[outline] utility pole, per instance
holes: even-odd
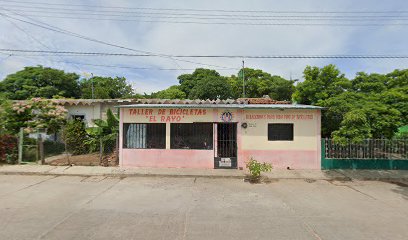
[[[91,77],[92,91],[92,99],[94,99],[94,86],[93,77],[93,73],[91,73]]]
[[[245,64],[244,66],[244,59],[242,62],[242,74],[243,88],[243,98],[245,98],[245,79],[244,68]]]

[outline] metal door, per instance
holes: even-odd
[[[214,168],[237,168],[237,123],[217,123],[216,146],[215,150],[214,163]]]

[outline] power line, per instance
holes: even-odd
[[[106,18],[96,18],[99,17],[127,17],[125,18],[110,18],[110,20],[133,20],[137,21],[138,18],[167,19],[177,19],[210,20],[219,20],[242,21],[324,21],[375,21],[385,21],[408,20],[408,15],[400,16],[385,15],[379,16],[305,16],[287,15],[281,16],[277,15],[273,16],[241,16],[235,17],[231,15],[220,15],[223,17],[217,17],[205,15],[199,16],[180,16],[180,14],[145,13],[129,14],[110,14],[94,12],[87,12],[85,19],[106,20]],[[47,17],[56,17],[73,18],[72,15],[78,15],[83,16],[84,12],[62,11],[54,11],[32,10],[23,10],[12,8],[6,8],[10,10],[20,12],[37,13],[35,14],[28,14],[28,16]],[[41,13],[50,14],[54,15],[41,15]]]
[[[170,56],[176,58],[228,58],[251,59],[404,59],[408,58],[408,55],[390,55],[388,54],[384,55],[380,54],[372,55],[357,54],[349,55],[344,55],[340,54],[336,55],[305,55],[301,54],[295,55],[234,55],[185,55],[171,54]],[[53,54],[67,54],[70,56],[110,56],[133,57],[154,57],[157,55],[147,54],[118,53],[104,52],[91,52],[69,51],[56,51],[36,50],[14,49],[10,49],[0,48],[0,51],[5,52],[12,53],[16,56],[16,53],[22,53]]]
[[[164,71],[192,71],[197,70],[194,68],[163,68],[143,67],[136,67],[128,66],[114,65],[98,64],[84,63],[80,62],[64,61],[56,61],[52,60],[52,62],[81,65],[88,66],[104,67],[117,68],[125,69],[144,70]],[[218,69],[214,68],[213,70],[221,71],[226,70],[237,70],[240,68],[222,69],[224,68]]]
[[[106,18],[77,17],[61,16],[43,15],[29,14],[25,14],[25,16],[37,17],[46,18],[69,19],[76,20],[86,20],[109,21],[134,22],[154,23],[183,24],[213,25],[221,25],[256,26],[341,26],[345,27],[362,26],[374,27],[377,26],[407,26],[408,22],[399,22],[391,23],[393,22],[365,23],[338,23],[334,22],[326,23],[295,23],[273,22],[211,22],[189,21],[178,21],[156,20],[130,19]],[[199,62],[194,64],[200,64]]]
[[[36,38],[31,34],[23,28],[18,25],[18,24],[7,18],[5,19],[10,22],[12,24],[18,29],[24,33],[30,38],[36,42],[40,45],[49,50],[49,51],[53,51],[52,49],[45,44]],[[54,55],[58,57],[62,60],[64,60],[61,56],[56,53]],[[82,71],[78,66],[74,64],[73,66],[76,68],[78,69],[76,70]]]
[[[318,15],[314,14],[312,15],[304,13],[300,15],[281,15],[285,13],[274,13],[273,15],[267,14],[256,15],[240,14],[224,14],[202,13],[195,13],[175,12],[139,11],[118,11],[104,10],[92,9],[92,13],[87,9],[72,9],[62,8],[31,6],[7,5],[2,5],[10,10],[18,11],[23,12],[30,12],[71,14],[84,14],[85,11],[87,15],[124,16],[141,15],[157,15],[190,17],[193,16],[218,17],[223,17],[222,19],[234,17],[239,17],[247,19],[254,18],[254,19],[263,18],[332,18],[394,18],[405,17],[408,15],[401,15],[401,13],[387,13],[387,15],[379,15],[371,13],[363,13],[370,15],[352,14],[341,15],[335,14],[331,14],[319,13]],[[107,14],[109,13],[118,13],[116,14]]]
[[[209,12],[220,12],[227,13],[225,12],[240,13],[249,13],[247,12],[256,13],[324,13],[328,14],[337,13],[349,14],[358,13],[408,13],[408,11],[404,10],[392,10],[370,11],[365,10],[355,11],[295,11],[287,11],[265,10],[253,10],[249,9],[241,10],[212,9],[205,9],[183,8],[163,8],[141,7],[115,6],[92,5],[84,4],[66,4],[60,3],[40,2],[20,1],[0,0],[0,2],[13,3],[25,4],[38,5],[61,6],[74,7],[87,7],[92,8],[115,9],[133,9],[146,10],[169,11],[180,11]]]
[[[85,36],[66,30],[47,24],[42,23],[41,21],[35,20],[34,21],[38,22],[39,23],[31,22],[26,20],[13,17],[7,14],[1,13],[0,14],[0,15],[13,19],[38,27],[63,34],[69,35],[75,37],[90,41],[109,46],[127,50],[149,54],[160,57],[170,59],[174,61],[188,62],[189,63],[206,66],[224,68],[229,68],[222,66],[216,65],[197,62],[188,60],[176,59],[175,59],[170,56],[163,54],[154,53],[152,52],[139,50],[119,45],[92,38]],[[25,16],[25,15],[13,12],[13,11],[8,11],[10,12],[20,16],[26,17]],[[27,17],[25,18],[32,20],[34,19]],[[7,11],[8,10],[2,7],[0,7],[1,8]]]

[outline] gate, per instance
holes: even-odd
[[[237,123],[217,123],[216,125],[217,133],[215,141],[216,141],[216,145],[214,153],[215,153],[214,160],[214,168],[220,168],[237,169]]]

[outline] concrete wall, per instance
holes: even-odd
[[[263,161],[272,163],[274,167],[278,168],[311,169],[320,169],[320,110],[302,110],[288,109],[283,111],[275,109],[272,110],[244,110],[242,116],[242,121],[248,124],[247,129],[241,129],[242,135],[242,142],[240,151],[239,166],[244,166],[244,162],[252,157],[259,161]],[[267,135],[268,123],[294,123],[294,137],[293,141],[268,141]]]
[[[275,168],[312,169],[320,169],[320,110],[308,110],[288,109],[284,110],[272,109],[267,110],[245,109],[188,109],[163,109],[153,108],[149,109],[133,108],[122,108],[120,112],[120,166],[157,167],[214,168],[214,150],[198,150],[170,149],[170,123],[212,122],[222,122],[229,119],[223,118],[223,113],[228,112],[232,113],[231,122],[237,122],[238,167],[245,168],[245,162],[252,157],[262,162],[271,162]],[[166,123],[166,149],[123,149],[123,123]],[[294,141],[268,141],[267,131],[269,123],[294,123]],[[243,122],[247,123],[247,128],[240,127]]]
[[[64,105],[68,112],[68,118],[70,118],[74,115],[84,115],[85,117],[85,122],[87,126],[87,127],[91,127],[95,126],[93,122],[94,119],[106,119],[106,112],[109,108],[110,109],[114,112],[112,113],[117,113],[117,109],[113,107],[118,104],[116,103],[103,103],[97,102],[89,105],[87,104],[70,105],[68,104]]]

